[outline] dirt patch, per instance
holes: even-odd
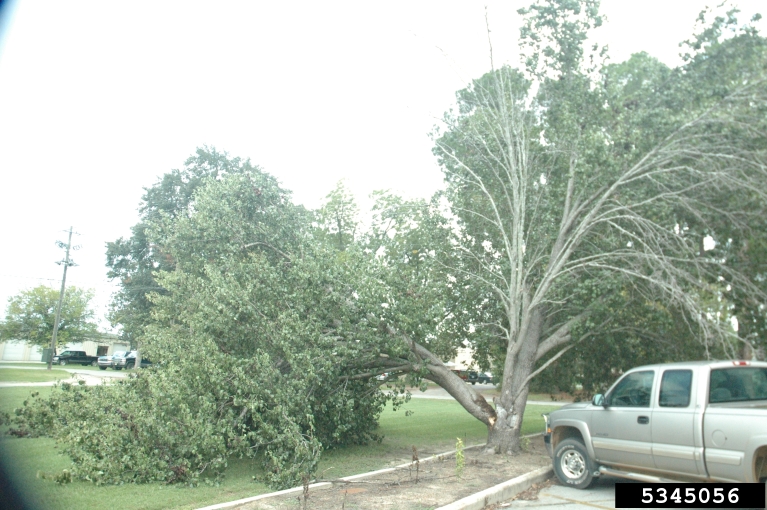
[[[305,503],[302,492],[260,500],[236,507],[241,510],[271,510],[294,509],[331,510],[365,510],[372,509],[425,510],[442,506],[541,467],[550,465],[551,461],[546,453],[541,435],[530,439],[523,453],[515,456],[492,455],[484,454],[481,448],[464,451],[464,467],[461,473],[457,472],[455,454],[443,456],[433,461],[415,463],[386,472],[351,481],[331,480],[316,480],[332,482],[330,487],[310,488]]]

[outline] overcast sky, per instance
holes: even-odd
[[[152,185],[164,173],[179,166],[197,147],[207,145],[253,161],[293,190],[295,201],[314,209],[342,177],[361,202],[374,189],[394,189],[407,196],[430,196],[441,184],[441,175],[433,159],[428,133],[453,102],[455,91],[490,69],[484,8],[487,4],[495,62],[517,65],[518,9],[528,2],[470,1],[388,2],[144,1],[21,0],[4,4],[0,17],[0,213],[3,228],[0,255],[0,310],[3,316],[8,297],[39,284],[60,287],[62,251],[54,243],[66,240],[66,229],[74,225],[75,262],[66,283],[95,289],[98,315],[103,316],[113,287],[106,278],[105,243],[129,234],[144,187]],[[669,65],[678,65],[679,42],[691,36],[695,20],[706,1],[602,0],[608,22],[595,36],[609,45],[611,61],[618,62],[643,49]],[[757,9],[760,1],[739,1],[746,21]]]

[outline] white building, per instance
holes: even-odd
[[[473,358],[473,350],[468,347],[457,348],[456,357],[451,360],[448,364],[452,369],[457,370],[467,370],[471,367]]]
[[[125,351],[130,350],[128,344],[120,341],[118,338],[112,335],[105,335],[98,339],[72,343],[58,349],[59,352],[68,349],[85,351],[89,355],[93,355],[97,356],[110,355],[114,352],[122,350]],[[10,341],[6,342],[0,342],[0,361],[42,361],[42,348],[39,346],[32,346],[23,341]]]

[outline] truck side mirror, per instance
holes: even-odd
[[[604,395],[602,394],[595,394],[592,400],[592,405],[597,406],[607,407],[607,401]]]

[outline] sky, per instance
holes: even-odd
[[[19,0],[4,3],[0,16],[0,299],[2,316],[9,297],[40,284],[60,288],[64,254],[55,241],[66,241],[69,227],[74,227],[72,258],[77,265],[68,269],[67,284],[95,289],[94,305],[102,323],[115,284],[106,278],[105,244],[130,233],[144,189],[172,169],[180,168],[197,147],[208,146],[250,160],[278,178],[300,204],[315,209],[342,178],[364,208],[372,190],[391,189],[409,197],[428,197],[441,186],[441,174],[431,153],[430,132],[454,102],[455,92],[490,69],[486,12],[495,64],[518,65],[517,39],[520,23],[516,10],[529,2],[474,1],[298,2],[176,0],[119,2],[96,0]],[[610,61],[621,62],[637,51],[645,51],[671,66],[680,64],[678,43],[691,36],[698,12],[710,2],[694,0],[628,2],[624,0],[602,0],[602,11],[609,20],[593,37],[609,47]],[[740,0],[744,21],[759,9],[760,1]]]

